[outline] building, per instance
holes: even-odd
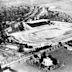
[[[48,25],[50,24],[50,20],[46,19],[39,19],[41,20],[29,21],[31,22],[26,22],[29,26],[34,27],[45,25],[49,24]]]

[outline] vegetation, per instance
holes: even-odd
[[[3,21],[15,21],[19,18],[25,17],[23,16],[30,11],[30,7],[28,6],[26,6],[26,8],[22,6],[17,7],[13,7],[12,5],[12,7],[5,9],[7,8],[2,7],[0,13],[0,20]]]
[[[4,30],[10,26],[6,23],[8,22],[15,21],[22,21],[24,19],[24,15],[28,13],[30,11],[30,7],[29,6],[25,6],[24,8],[24,6],[14,7],[13,6],[9,8],[2,7],[0,11],[0,37],[1,43],[6,41],[4,40],[7,38],[6,34]],[[23,30],[21,26],[19,27],[22,31]]]
[[[55,21],[67,22],[72,23],[72,17],[69,15],[63,12],[56,11],[52,11],[48,10],[48,16],[44,15],[45,16],[40,16],[40,19],[49,19]]]

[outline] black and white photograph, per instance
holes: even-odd
[[[72,72],[72,0],[0,0],[0,72]]]

